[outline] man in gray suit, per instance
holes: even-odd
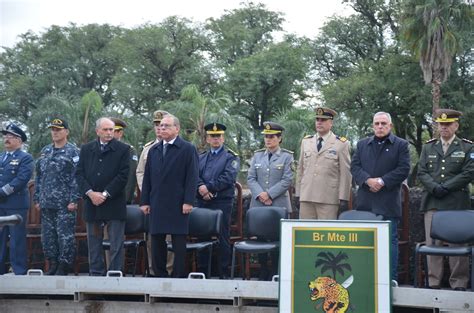
[[[292,211],[288,188],[290,187],[293,178],[292,165],[294,161],[293,156],[293,152],[279,147],[282,140],[282,133],[284,129],[281,125],[271,122],[265,122],[262,134],[264,134],[265,148],[256,151],[252,159],[250,168],[248,174],[248,185],[251,191],[252,195],[250,207],[271,206],[285,207],[289,213]],[[259,254],[259,261],[261,265],[260,280],[268,280],[272,275],[277,273],[278,267],[278,254],[272,255],[272,271],[270,274],[267,267],[267,254]]]

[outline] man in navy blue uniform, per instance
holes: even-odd
[[[5,226],[0,229],[0,275],[4,275],[6,271],[5,264],[8,236],[10,236],[10,260],[11,266],[15,275],[24,275],[27,271],[26,228],[26,224],[27,212],[29,204],[29,195],[27,185],[32,175],[34,166],[34,162],[31,155],[21,150],[22,144],[27,141],[27,136],[19,127],[13,124],[9,124],[2,132],[5,151],[0,154],[0,216],[6,216],[16,214],[22,215],[23,220],[20,224],[13,226]]]
[[[234,188],[239,167],[239,159],[237,154],[224,146],[224,137],[226,126],[218,123],[211,123],[205,126],[207,137],[207,142],[211,148],[199,155],[199,176],[196,206],[213,209],[219,209],[223,211],[223,222],[220,236],[219,237],[219,275],[222,279],[228,276],[227,271],[230,261],[231,248],[230,247],[230,233],[231,213],[234,197]],[[200,271],[207,273],[208,258],[210,257],[207,252],[201,252],[199,256],[198,266]]]
[[[374,135],[361,140],[357,144],[357,149],[353,157],[351,165],[351,173],[359,187],[356,200],[356,209],[361,210],[370,211],[376,214],[383,216],[385,220],[391,221],[391,227],[392,231],[391,238],[391,279],[396,280],[398,273],[397,269],[398,263],[398,225],[401,215],[401,186],[403,182],[408,176],[410,168],[410,157],[407,141],[396,136],[391,133],[392,124],[390,114],[385,112],[379,112],[374,115],[373,122]]]
[[[166,267],[167,259],[167,248],[166,235],[171,234],[173,249],[175,255],[172,276],[176,278],[186,277],[185,265],[186,249],[186,240],[189,230],[189,214],[192,210],[198,179],[198,156],[196,148],[190,143],[182,139],[179,135],[180,123],[178,118],[169,114],[163,117],[160,125],[162,140],[150,149],[146,163],[141,196],[141,210],[146,214],[150,214],[150,226],[152,258],[152,264],[156,277],[169,277]]]

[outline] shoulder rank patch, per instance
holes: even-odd
[[[238,156],[238,154],[232,150],[227,148],[227,151],[231,154],[236,157]]]
[[[474,143],[474,142],[465,138],[462,138],[462,141],[472,144]]]
[[[132,157],[133,162],[134,161],[138,161],[138,159],[137,155],[134,154]]]
[[[282,148],[281,149],[282,151],[292,154],[294,154],[294,152],[290,150]]]
[[[314,133],[313,135],[308,135],[303,138],[304,139],[313,138],[314,137]]]
[[[255,152],[263,152],[267,149],[265,148],[260,148],[262,149],[255,150]]]
[[[439,139],[435,138],[431,138],[433,139],[430,139],[424,143],[430,143],[435,142]]]
[[[346,142],[347,140],[348,139],[342,136],[336,136],[336,138],[342,142]]]
[[[74,156],[72,159],[74,163],[77,163],[79,160],[79,156]]]

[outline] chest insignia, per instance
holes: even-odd
[[[18,159],[14,159],[10,161],[10,165],[15,166],[17,166],[19,164],[19,160]]]
[[[453,152],[451,156],[455,158],[463,158],[465,157],[465,153],[462,151],[457,151]]]
[[[332,149],[329,149],[327,152],[328,154],[333,155],[337,155],[337,154],[336,150]]]

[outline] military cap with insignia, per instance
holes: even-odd
[[[22,129],[16,125],[12,123],[10,123],[7,127],[1,130],[1,132],[3,135],[10,134],[15,136],[21,138],[22,141],[25,142],[27,141],[27,137],[24,131],[20,130]]]
[[[121,119],[113,117],[111,118],[110,118],[114,123],[115,124],[114,129],[115,130],[117,131],[122,130],[127,127],[127,123]]]
[[[329,119],[333,120],[337,113],[336,111],[329,108],[321,107],[315,109],[316,114],[316,118]]]
[[[161,110],[156,110],[153,114],[153,122],[161,122],[161,120],[162,120],[164,116],[169,114],[169,112]]]
[[[52,119],[48,125],[47,128],[53,128],[64,129],[68,129],[68,124],[64,119],[54,118],[56,119]]]
[[[267,135],[278,135],[282,133],[284,131],[284,127],[276,123],[267,121],[263,123],[263,129],[262,134]]]
[[[458,121],[460,117],[462,114],[462,112],[450,109],[437,109],[435,112],[435,122],[442,123],[449,123],[453,122]]]
[[[213,122],[215,123],[210,123],[204,126],[204,128],[206,132],[206,134],[210,135],[219,134],[224,134],[226,129],[226,126],[222,124]]]

